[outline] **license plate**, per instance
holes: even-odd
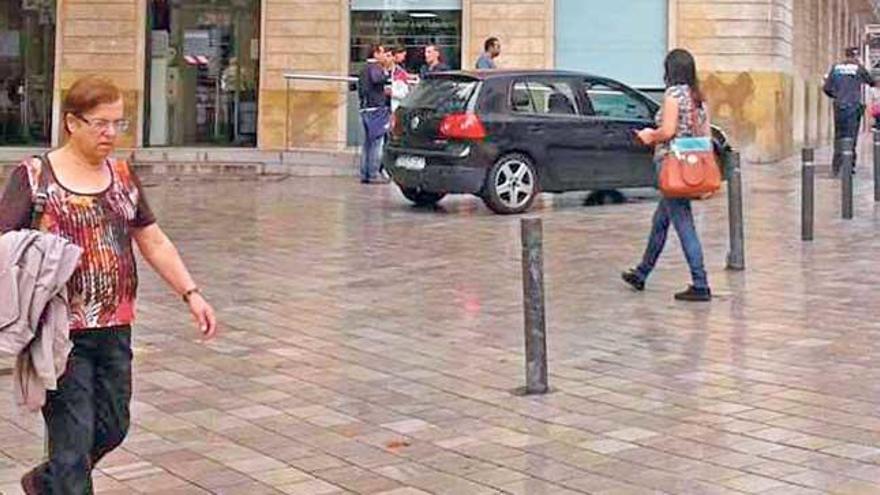
[[[402,155],[404,156],[399,156],[396,160],[396,165],[397,167],[409,170],[421,170],[425,168],[426,162],[424,157],[410,156]]]

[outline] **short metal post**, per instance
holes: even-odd
[[[741,167],[741,157],[738,151],[730,151],[728,166],[728,207],[729,229],[730,248],[727,258],[727,269],[737,271],[745,270],[744,245],[744,224]]]
[[[543,394],[549,391],[548,376],[544,297],[542,240],[543,236],[542,222],[541,218],[527,218],[521,220],[522,259],[524,308],[525,324],[526,394]]]
[[[874,129],[873,134],[873,166],[874,188],[874,202],[880,202],[880,131]]]
[[[841,162],[841,197],[842,205],[841,210],[843,219],[853,219],[853,184],[854,150],[854,140],[851,138],[844,138],[840,140]]]
[[[815,162],[814,149],[805,147],[802,151],[802,197],[801,201],[802,221],[802,241],[812,241],[814,237],[814,220]]]

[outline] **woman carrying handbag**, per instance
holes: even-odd
[[[710,135],[711,131],[707,106],[699,87],[694,57],[687,50],[676,49],[668,54],[665,61],[665,81],[667,86],[662,107],[656,118],[658,129],[645,128],[637,133],[638,139],[647,145],[655,146],[655,160],[658,170],[660,190],[663,195],[653,216],[651,231],[642,261],[637,267],[622,273],[623,280],[637,291],[644,290],[646,280],[653,270],[665,244],[670,223],[674,225],[682,246],[692,277],[692,283],[685,291],[675,294],[675,299],[685,301],[711,301],[711,294],[704,265],[702,247],[695,227],[690,200],[712,192],[720,186],[720,173],[712,155]],[[696,152],[682,155],[675,145],[677,140],[696,142]],[[702,142],[708,143],[708,150],[698,148]]]

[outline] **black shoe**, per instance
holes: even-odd
[[[638,274],[634,269],[632,269],[622,273],[621,278],[634,289],[637,291],[643,291],[645,287],[645,282]]]
[[[698,289],[691,285],[690,284],[685,291],[677,293],[674,295],[675,300],[697,302],[707,302],[712,299],[711,292],[709,288]]]

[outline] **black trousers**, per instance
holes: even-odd
[[[845,138],[852,138],[854,147],[854,156],[857,149],[857,142],[862,118],[864,111],[864,106],[856,103],[839,105],[835,104],[834,109],[834,124],[835,142]],[[832,171],[836,176],[842,166],[840,154],[835,153],[832,163]],[[835,151],[840,151],[835,145]],[[853,165],[855,168],[855,161]]]
[[[58,390],[48,393],[47,402],[43,410],[48,432],[49,460],[38,467],[38,481],[43,493],[65,495],[93,494],[91,472],[98,461],[122,443],[129,429],[132,373],[131,327],[124,326],[72,332],[71,336],[74,346],[69,357],[66,371],[59,383]]]

